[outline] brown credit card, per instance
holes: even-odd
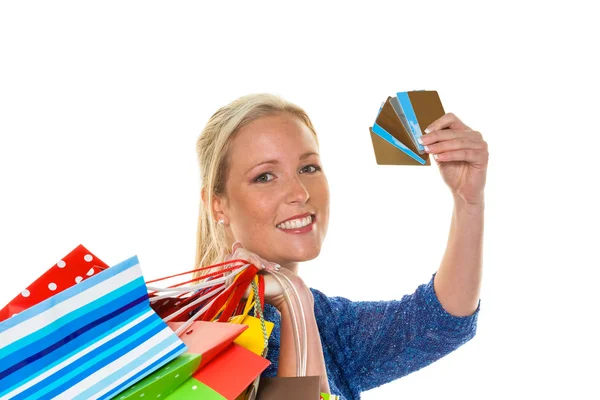
[[[424,134],[423,130],[433,122],[445,114],[442,104],[437,91],[418,90],[420,91],[397,92],[396,97],[389,97],[381,106],[374,125],[369,128],[377,165],[431,165],[429,154],[424,151],[423,146],[418,143],[417,139]]]

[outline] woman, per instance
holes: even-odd
[[[309,118],[301,108],[274,95],[252,94],[238,99],[220,109],[212,116],[198,139],[197,146],[202,182],[202,199],[199,218],[196,267],[200,268],[230,259],[247,259],[259,268],[276,269],[287,274],[300,294],[306,314],[308,352],[307,376],[321,375],[321,391],[340,395],[346,399],[360,399],[360,393],[401,377],[433,362],[457,348],[474,336],[478,312],[482,262],[484,191],[488,156],[487,145],[480,133],[472,130],[451,113],[445,115],[428,127],[422,139],[427,151],[433,155],[455,200],[448,245],[440,267],[431,280],[400,300],[376,302],[355,302],[339,297],[328,297],[319,291],[306,286],[298,275],[299,263],[318,256],[327,231],[329,214],[329,188],[321,160],[316,132]],[[280,288],[268,274],[266,278],[265,317],[276,324],[269,341],[268,357],[272,364],[262,376],[294,376],[296,364],[291,319]]]

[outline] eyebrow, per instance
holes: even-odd
[[[247,172],[248,173],[251,171],[255,168],[264,164],[279,164],[280,162],[275,159],[271,159],[273,160],[269,160],[263,161],[257,164],[250,168]],[[311,151],[312,152],[307,152],[303,154],[299,157],[299,160],[303,160],[313,155],[319,156],[319,154]]]

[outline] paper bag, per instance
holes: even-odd
[[[319,399],[320,395],[320,376],[307,376],[305,377],[288,377],[266,378],[261,378],[257,394],[256,400],[277,400],[281,399],[292,400],[298,400]]]
[[[69,399],[109,398],[129,387],[187,350],[185,345],[161,319],[150,309],[145,282],[136,256],[107,269],[0,323],[0,398],[46,398]]]
[[[235,339],[239,337],[241,333],[248,329],[247,326],[216,322],[194,321],[190,327],[180,334],[180,338],[186,345],[189,353],[200,354],[202,357],[201,362],[198,368],[199,369],[207,364],[220,353],[232,344]],[[177,331],[183,322],[168,322],[167,324],[173,331]]]
[[[117,395],[118,400],[126,400],[139,399],[143,397],[148,399],[165,398],[188,379],[198,368],[201,360],[201,356],[197,354],[185,353],[161,368],[126,390]]]
[[[225,398],[233,400],[238,396],[270,365],[269,361],[234,343],[233,340],[248,327],[244,325],[214,322],[195,321],[190,330],[181,334],[181,338],[192,353],[202,354],[203,359],[198,371],[193,374],[193,386],[202,387],[201,383],[207,386]],[[168,325],[175,330],[183,323],[178,322],[172,323]],[[169,398],[176,398],[181,395],[181,390],[176,390]]]
[[[82,245],[79,245],[71,252],[60,260],[52,267],[24,290],[9,303],[5,307],[0,310],[0,322],[37,304],[69,288],[103,270],[109,267],[99,259]]]

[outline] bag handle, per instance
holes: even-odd
[[[232,300],[228,299],[215,314],[215,316],[209,321],[212,322],[217,322],[218,320],[219,315],[223,313],[224,312],[226,307],[231,301]],[[244,314],[241,314],[245,317],[249,311],[252,305],[253,295],[253,293],[251,292],[244,307]],[[236,285],[241,275],[242,274],[237,274],[233,280],[232,285]],[[231,316],[229,322],[231,322],[231,319],[236,317],[238,316]]]
[[[226,322],[229,318],[239,303],[247,288],[258,272],[258,268],[251,264],[247,264],[240,269],[244,272],[238,273],[240,276],[236,278],[236,284],[231,283],[227,288],[221,287],[222,292],[188,320],[175,331],[177,335],[186,330],[195,320],[206,321],[210,321],[217,315],[217,311],[226,306],[217,322]],[[181,310],[180,310],[167,318],[171,319],[180,314],[185,310],[203,301],[206,296],[202,296],[201,298],[187,305]]]
[[[266,271],[273,276],[282,288],[285,299],[292,318],[293,331],[296,354],[296,370],[298,378],[306,376],[307,345],[306,338],[307,335],[306,330],[305,316],[303,306],[298,293],[296,289],[287,276],[281,272],[273,271]]]
[[[190,326],[192,322],[204,315],[205,313],[218,307],[222,306],[235,286],[231,285],[227,287],[224,285],[217,287],[193,301],[185,305],[180,309],[167,317],[163,318],[163,321],[168,322],[181,314],[187,310],[199,304],[201,304],[212,297],[214,297],[211,301],[195,314],[184,324],[176,331],[177,335],[181,331]],[[238,269],[236,276],[247,269],[251,264],[247,264]],[[230,276],[225,278],[229,280]],[[220,302],[215,305],[218,300]]]
[[[251,290],[244,306],[244,308],[241,314],[235,315],[230,318],[228,322],[238,324],[242,323],[244,319],[248,316],[251,309],[254,308],[255,314],[257,318],[259,317],[257,313],[257,308],[260,307],[260,299],[257,293],[254,289],[255,285],[258,286],[259,275],[257,274],[252,282],[252,290]]]
[[[146,282],[151,301],[156,301],[158,297],[163,298],[167,296],[157,296],[155,292],[174,292],[183,294],[211,287],[226,282],[231,278],[231,274],[225,275],[228,272],[239,270],[241,266],[247,264],[246,260],[236,259],[205,267],[172,275],[152,280]],[[203,270],[210,269],[227,265],[232,265],[221,270],[169,286],[165,287],[150,286],[150,284],[178,277]],[[202,282],[191,285],[187,285],[190,283],[199,281],[202,280]],[[218,279],[206,280],[213,277],[218,277]]]

